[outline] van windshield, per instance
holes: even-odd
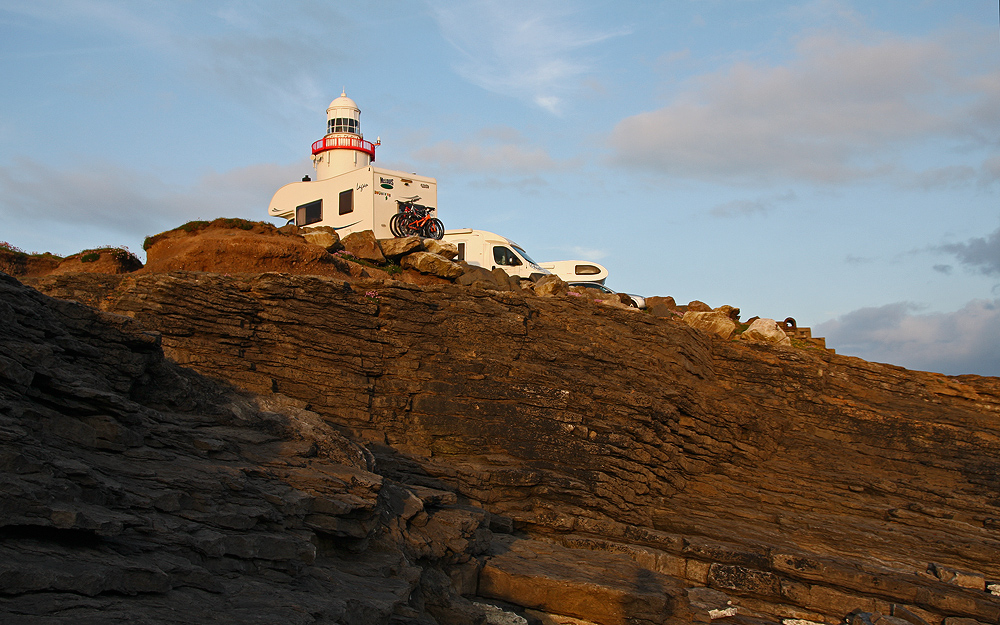
[[[516,245],[512,245],[513,249],[524,259],[528,262],[534,265],[538,265],[523,249]]]

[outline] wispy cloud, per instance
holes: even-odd
[[[251,92],[258,98],[265,96],[278,109],[300,113],[305,103],[328,100],[329,89],[321,85],[321,67],[351,62],[354,39],[360,37],[358,25],[335,3],[309,2],[290,11],[286,3],[272,0],[247,4],[242,2],[237,8],[227,4],[216,10],[204,9],[215,18],[213,29],[177,37],[177,43],[190,51],[187,55],[191,71],[214,88],[220,88],[241,99]],[[323,64],[317,65],[314,59],[323,59]]]
[[[107,0],[34,0],[30,2],[4,2],[3,11],[14,16],[36,20],[70,23],[115,33],[124,38],[142,42],[148,46],[158,45],[169,38],[169,30],[165,25],[166,20],[163,6],[148,2],[129,4]]]
[[[942,245],[932,248],[938,251],[949,253],[954,255],[960,263],[971,269],[987,275],[1000,275],[1000,227],[985,237],[975,237],[964,242]]]
[[[1000,377],[1000,351],[996,348],[1000,343],[1000,300],[974,300],[959,310],[947,313],[919,314],[920,306],[905,301],[878,307],[859,309],[834,320],[817,325],[814,329],[815,335],[826,337],[828,345],[842,354],[858,356],[871,361],[884,362],[918,370],[933,371],[953,375],[971,373]]]
[[[798,42],[793,61],[771,66],[741,62],[693,81],[669,106],[624,119],[614,130],[609,141],[620,164],[654,170],[674,176],[734,184],[758,184],[786,180],[833,184],[876,178],[926,186],[965,184],[1000,176],[1000,164],[996,164],[1000,126],[1000,70],[984,64],[975,44],[957,45],[954,36],[942,34],[929,39],[906,39],[886,34],[859,38],[837,33],[807,35]],[[903,154],[935,141],[979,155],[981,167],[968,166],[968,157],[951,156],[958,162],[923,173],[908,173]],[[970,30],[964,36],[981,42],[996,34]]]
[[[731,218],[763,216],[774,210],[778,203],[794,201],[797,197],[793,190],[776,196],[763,197],[752,200],[743,199],[726,202],[713,207],[709,212],[713,217],[726,218]]]
[[[456,72],[467,81],[490,91],[528,100],[553,113],[560,113],[566,95],[581,87],[578,82],[590,71],[590,63],[581,53],[584,49],[613,37],[628,33],[625,28],[596,31],[574,23],[574,12],[570,3],[554,0],[430,0],[429,5],[442,35],[460,55],[453,66]]]
[[[278,110],[291,110],[300,115],[304,102],[322,101],[329,93],[318,86],[320,72],[312,60],[347,62],[358,29],[336,5],[310,1],[290,11],[287,3],[271,0],[248,3],[209,1],[194,4],[145,2],[125,3],[108,0],[38,0],[4,8],[21,19],[62,24],[71,23],[91,34],[102,34],[120,43],[120,49],[141,48],[158,54],[164,71],[170,68],[187,73],[207,89],[222,91],[240,102],[266,102]],[[110,48],[77,47],[48,50],[44,54],[63,55],[85,54]]]

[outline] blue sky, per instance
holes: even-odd
[[[276,188],[312,172],[308,147],[325,132],[325,108],[343,89],[360,105],[365,138],[381,138],[379,165],[438,178],[440,215],[447,226],[489,229],[514,239],[539,260],[592,259],[610,268],[609,286],[622,291],[739,306],[744,316],[794,317],[842,353],[923,370],[1000,376],[1000,20],[995,0],[682,0],[647,2],[512,0],[174,2],[78,0],[0,1],[0,239],[26,250],[68,254],[99,245],[126,245],[137,251],[144,237],[192,220],[228,216],[266,220],[266,205]]]

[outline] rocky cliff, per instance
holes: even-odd
[[[51,276],[29,280],[40,291],[130,318],[130,322],[4,287],[61,316],[69,331],[34,327],[35,310],[23,304],[31,335],[3,345],[5,394],[8,429],[7,501],[32,501],[3,515],[10,563],[26,544],[38,552],[38,573],[3,589],[19,611],[108,608],[150,615],[161,608],[267,610],[311,622],[482,622],[486,600],[538,623],[852,622],[967,625],[1000,621],[1000,502],[1000,379],[915,372],[815,350],[724,341],[673,321],[566,297],[545,298],[515,292],[278,274],[176,274]],[[102,552],[104,577],[78,589],[91,552]],[[68,551],[79,576],[60,569]],[[150,331],[156,331],[167,359],[160,359]]]

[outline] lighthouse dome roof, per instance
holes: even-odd
[[[342,94],[331,102],[328,109],[341,108],[345,108],[358,109],[357,105],[354,100],[346,96],[346,92],[342,92]]]

